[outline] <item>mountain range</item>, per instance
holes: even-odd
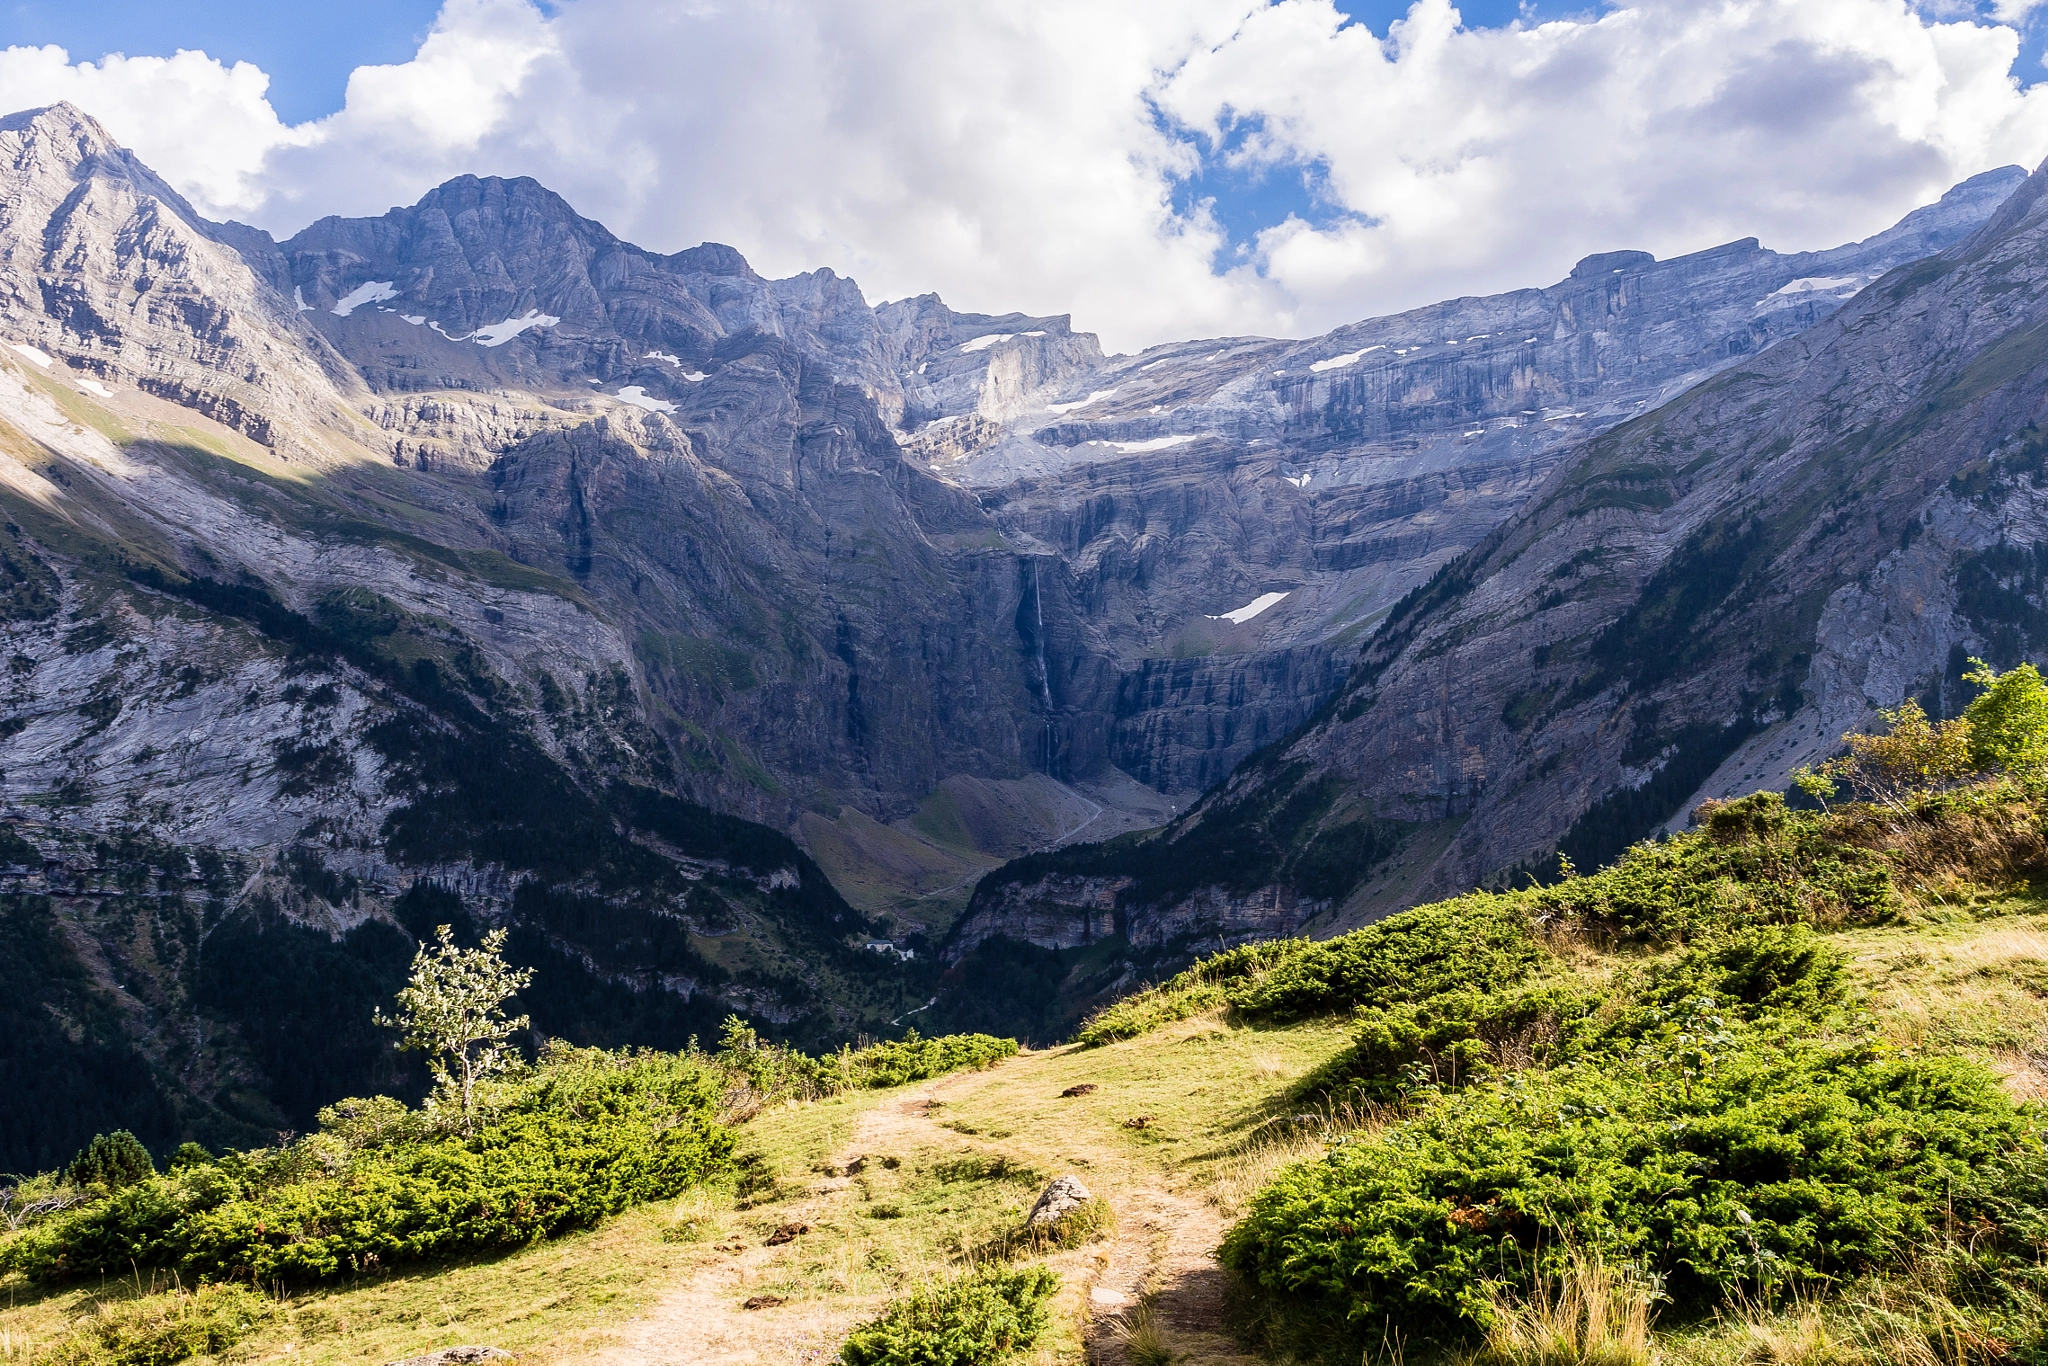
[[[1851,721],[1911,693],[1952,711],[1969,653],[2011,663],[2039,636],[2039,184],[2014,167],[1978,176],[1866,242],[1788,256],[1746,240],[1668,261],[1610,251],[1550,288],[1452,301],[1304,340],[1209,338],[1110,356],[1066,318],[958,313],[932,295],[876,305],[831,271],[767,281],[725,245],[660,255],[621,241],[533,181],[461,177],[380,218],[323,219],[288,240],[205,219],[86,115],[64,104],[0,118],[0,624],[9,661],[1,732],[0,1071],[30,1103],[0,1117],[0,1166],[48,1166],[106,1127],[226,1141],[305,1123],[334,1094],[415,1087],[368,1021],[434,923],[510,925],[537,1029],[589,1042],[677,1045],[732,1011],[811,1042],[948,1021],[1046,1034],[1085,1000],[1223,942],[1348,926],[1439,892],[1600,859],[1721,790],[1782,783]]]

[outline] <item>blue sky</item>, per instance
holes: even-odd
[[[341,106],[349,72],[359,65],[403,62],[414,54],[440,7],[439,0],[169,0],[0,0],[0,46],[55,44],[66,48],[74,60],[92,59],[116,50],[130,56],[169,55],[180,49],[199,49],[228,63],[246,59],[271,74],[270,101],[282,119],[295,123],[329,114]]]

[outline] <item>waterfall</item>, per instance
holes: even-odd
[[[1041,771],[1053,777],[1057,745],[1053,717],[1053,704],[1050,692],[1049,673],[1045,652],[1042,601],[1039,576],[1039,560],[1035,556],[1031,560],[1032,577],[1031,582],[1034,617],[1033,643],[1037,685],[1043,711],[1040,731],[1039,758]]]

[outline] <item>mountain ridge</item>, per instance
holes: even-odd
[[[770,282],[714,243],[662,257],[622,242],[537,184],[465,177],[377,220],[324,220],[284,243],[200,219],[78,112],[60,107],[5,119],[0,142],[15,188],[0,201],[0,488],[8,712],[0,720],[0,820],[15,836],[0,915],[45,971],[17,985],[45,1070],[24,1081],[76,1127],[106,1128],[68,1078],[104,1075],[138,1133],[204,1132],[224,1141],[301,1123],[315,1093],[408,1086],[365,1023],[410,943],[437,923],[502,926],[549,987],[528,1004],[539,1028],[583,1042],[679,1044],[734,1009],[787,1036],[822,1042],[1001,1001],[1003,971],[957,977],[932,955],[979,876],[1011,856],[1158,825],[1246,755],[1310,718],[1399,597],[1473,544],[1550,471],[1568,428],[1507,427],[1462,446],[1468,407],[1418,397],[1395,444],[1331,446],[1332,413],[1394,403],[1333,383],[1371,356],[1315,371],[1339,341],[1182,344],[1164,356],[1108,358],[1065,317],[957,314],[932,295],[869,308],[855,284],[826,271]],[[1753,295],[1801,266],[1744,248],[1701,279],[1750,342],[1829,312],[1826,290],[1755,321]],[[1659,333],[1624,270],[1573,287],[1615,303],[1623,338],[1667,384],[1701,343]],[[1421,386],[1466,384],[1484,405],[1492,361],[1444,346],[1394,367]],[[1986,215],[2001,186],[1994,175],[1876,251],[1897,251]],[[1291,426],[1264,427],[1275,347],[1305,358]],[[995,487],[968,482],[981,451],[1045,460],[1040,472]],[[1091,410],[1103,365],[1146,378]],[[1597,428],[1637,401],[1618,399],[1562,421]],[[1054,404],[1074,444],[1039,442]]]

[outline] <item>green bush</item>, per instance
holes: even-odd
[[[836,1072],[842,1089],[879,1089],[933,1078],[967,1068],[984,1069],[1019,1052],[1016,1040],[980,1034],[961,1034],[925,1039],[912,1030],[900,1041],[879,1043],[860,1049],[847,1049],[823,1059],[826,1068]]]
[[[630,1055],[556,1048],[532,1076],[510,1088],[473,1134],[413,1136],[419,1125],[349,1126],[366,1111],[390,1115],[395,1101],[349,1102],[331,1109],[343,1124],[282,1149],[228,1157],[136,1183],[92,1205],[67,1213],[0,1245],[0,1266],[42,1281],[157,1266],[197,1275],[309,1280],[457,1253],[512,1248],[592,1224],[635,1203],[670,1197],[726,1167],[734,1137],[714,1119],[723,1079],[690,1055]]]
[[[1431,1094],[1482,1081],[1506,1066],[1543,1066],[1574,1053],[1596,1002],[1579,990],[1548,985],[1495,994],[1462,990],[1361,1012],[1360,1026],[1351,1044],[1303,1080],[1294,1094],[1340,1096],[1383,1104],[1402,1102],[1418,1092]]]
[[[986,1268],[915,1292],[891,1303],[880,1317],[855,1329],[840,1351],[844,1366],[989,1366],[1036,1341],[1050,1321],[1046,1302],[1058,1287],[1058,1276],[1043,1266],[1014,1269]]]
[[[1309,945],[1280,959],[1267,971],[1226,984],[1225,997],[1234,1010],[1250,1019],[1288,1020],[1354,1008],[1423,1000],[1454,990],[1493,992],[1519,984],[1542,957],[1519,897],[1478,893],[1407,911],[1341,937]]]
[[[966,1068],[984,1069],[1019,1052],[1017,1041],[978,1033],[923,1038],[912,1028],[901,1041],[885,1041],[856,1048],[849,1046],[818,1058],[764,1040],[737,1015],[727,1018],[713,1063],[752,1089],[763,1101],[787,1097],[811,1099],[852,1090],[886,1088],[937,1077]]]
[[[1312,942],[1304,938],[1259,941],[1220,952],[1197,962],[1168,981],[1105,1006],[1085,1021],[1074,1037],[1084,1047],[1095,1047],[1139,1036],[1159,1026],[1226,1004],[1226,985],[1267,972],[1281,962],[1312,949]]]
[[[86,1149],[75,1158],[67,1172],[70,1181],[77,1186],[102,1186],[110,1190],[117,1190],[147,1179],[155,1174],[154,1164],[146,1148],[132,1132],[124,1129],[93,1137]]]
[[[1630,847],[1612,866],[1525,894],[1530,915],[1627,942],[1661,944],[1738,925],[1760,923],[1872,923],[1890,916],[1896,898],[1884,854],[1842,841],[1835,822],[1823,812],[1792,812],[1778,793],[1761,792],[1733,801],[1702,804],[1700,828]]]
[[[125,1301],[103,1303],[71,1333],[37,1359],[41,1366],[167,1366],[199,1354],[221,1354],[248,1335],[269,1312],[266,1299],[243,1286],[211,1283],[191,1292],[179,1290]]]
[[[1753,1019],[1774,1013],[1787,1013],[1816,1024],[1850,1004],[1846,966],[1841,954],[1805,925],[1746,926],[1707,939],[1647,974],[1641,998],[1651,1006],[1667,1007],[1705,994]]]
[[[2039,1144],[2029,1124],[1986,1070],[1962,1061],[1903,1059],[1874,1044],[1823,1045],[1737,1022],[1682,1019],[1627,1052],[1599,1052],[1547,1072],[1525,1072],[1448,1096],[1411,1119],[1282,1173],[1226,1237],[1222,1259],[1257,1287],[1275,1345],[1354,1360],[1390,1316],[1419,1332],[1453,1336],[1487,1322],[1490,1283],[1525,1295],[1538,1273],[1559,1273],[1566,1250],[1578,1248],[1656,1276],[1681,1312],[1702,1310],[1738,1294],[1766,1293],[1899,1263],[1944,1220],[1954,1185],[1987,1162]]]

